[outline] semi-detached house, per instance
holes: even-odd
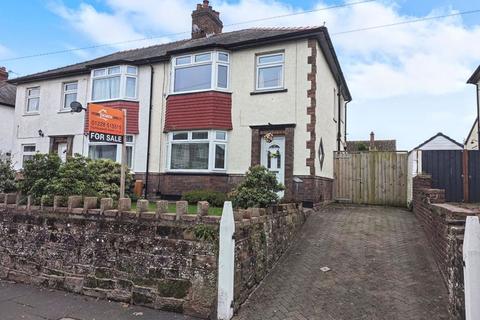
[[[86,134],[85,113],[69,113],[69,102],[76,100],[86,106],[93,102],[127,110],[127,141],[128,163],[139,179],[143,179],[149,196],[174,197],[185,191],[197,189],[210,189],[227,192],[238,183],[251,165],[262,164],[276,173],[279,180],[286,185],[285,198],[314,203],[331,199],[333,175],[333,152],[345,148],[345,106],[351,97],[326,27],[298,28],[255,28],[223,33],[219,14],[205,0],[192,12],[192,35],[190,39],[133,50],[119,52],[89,61],[16,79],[12,81],[18,85],[16,108],[17,129],[14,156],[18,167],[35,152],[57,152],[62,156],[78,153],[95,158],[121,159],[121,148],[112,144],[90,143]]]

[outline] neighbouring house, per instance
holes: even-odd
[[[4,156],[8,156],[11,154],[13,142],[14,132],[14,125],[15,103],[16,87],[13,85],[7,82],[8,78],[8,73],[5,67],[0,67],[0,119],[2,119],[2,124],[0,127],[0,155]]]
[[[412,178],[422,173],[422,150],[463,150],[464,146],[460,143],[440,132],[433,136],[422,143],[413,149],[408,153],[408,184],[408,196],[407,196],[409,203],[412,199]]]
[[[479,139],[478,130],[478,117],[473,124],[466,139],[465,138],[464,148],[468,150],[477,150],[479,149],[479,145],[478,143]]]
[[[350,152],[361,151],[396,151],[396,140],[376,140],[374,132],[370,132],[370,140],[346,141],[346,150]]]
[[[129,165],[139,179],[144,179],[147,196],[168,198],[178,197],[186,190],[207,189],[228,192],[240,181],[250,166],[260,164],[269,168],[286,187],[284,194],[285,199],[316,203],[332,198],[333,152],[342,149],[345,142],[345,104],[352,99],[326,27],[276,28],[253,28],[223,33],[219,12],[213,10],[208,1],[204,1],[192,12],[192,33],[190,39],[138,49],[119,52],[96,59],[15,79],[11,82],[17,84],[16,117],[18,127],[14,149],[17,168],[35,152],[57,152],[61,155],[79,153],[95,158],[120,159],[121,148],[103,143],[90,143],[85,135],[84,114],[69,113],[69,102],[76,100],[87,106],[92,102],[127,110],[127,124]]]

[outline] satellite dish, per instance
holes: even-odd
[[[70,106],[71,110],[71,112],[75,112],[78,113],[82,111],[83,110],[85,110],[80,102],[76,101],[72,101],[74,102],[71,102]]]

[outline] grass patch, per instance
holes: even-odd
[[[216,216],[220,216],[222,215],[222,211],[223,209],[219,207],[209,207],[209,215]],[[197,212],[197,206],[195,205],[188,205],[188,211],[187,209],[188,214],[196,214]],[[168,212],[172,213],[176,213],[176,207],[175,203],[169,203],[168,208]],[[156,210],[156,203],[154,202],[150,202],[149,205],[149,211],[155,212]],[[132,202],[132,210],[136,210],[136,202]]]

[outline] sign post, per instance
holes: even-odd
[[[125,186],[126,164],[127,160],[126,153],[126,110],[120,110],[97,104],[89,104],[88,109],[88,124],[89,140],[96,142],[104,142],[122,144],[120,194],[120,198],[125,198]]]
[[[124,129],[123,142],[122,147],[121,168],[120,193],[120,197],[118,198],[124,198],[125,196],[125,179],[127,163],[126,146],[126,110],[124,109],[122,110],[124,123],[123,125]]]

